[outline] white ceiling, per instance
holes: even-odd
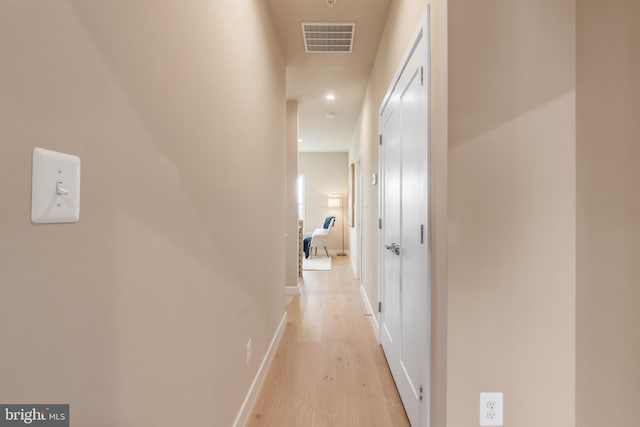
[[[340,0],[330,9],[324,0],[267,0],[286,58],[286,73],[287,99],[299,100],[299,137],[303,140],[299,144],[299,151],[348,151],[358,117],[367,82],[382,33],[391,0]],[[305,53],[301,22],[318,22],[327,23],[356,22],[356,27],[352,53]],[[324,98],[329,93],[333,93],[337,99],[329,101]],[[328,112],[335,112],[335,118],[329,119],[324,116]]]

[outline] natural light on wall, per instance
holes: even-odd
[[[299,174],[297,178],[297,196],[298,216],[298,220],[304,220],[305,208],[305,178],[304,174]]]
[[[342,193],[333,193],[328,199],[328,208],[342,208]],[[346,255],[344,247],[344,228],[343,213],[343,209],[340,209],[340,223],[342,231],[342,251],[337,254],[339,256],[344,256]]]
[[[341,199],[340,197],[332,196],[328,198],[328,207],[331,208],[336,208],[341,207]]]

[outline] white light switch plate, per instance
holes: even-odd
[[[480,411],[480,427],[503,426],[503,393],[480,393],[480,403],[479,407]]]
[[[35,223],[62,223],[77,222],[79,218],[80,188],[80,159],[76,156],[52,151],[36,147],[33,152],[32,193],[31,220]]]

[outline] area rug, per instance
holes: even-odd
[[[303,256],[303,270],[312,271],[332,271],[332,262],[331,257],[317,256],[316,257],[304,258]]]

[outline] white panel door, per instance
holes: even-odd
[[[413,427],[428,425],[429,346],[430,298],[429,165],[429,116],[428,29],[423,27],[423,31],[418,32],[406,61],[402,64],[401,71],[392,88],[380,116],[380,132],[382,136],[382,145],[380,150],[382,171],[381,202],[382,227],[381,234],[381,343],[409,419]]]
[[[402,284],[401,307],[401,320],[402,340],[400,345],[399,364],[404,378],[395,380],[405,389],[404,403],[407,413],[413,425],[426,425],[421,421],[423,408],[421,400],[424,396],[424,388],[428,383],[424,376],[427,369],[429,335],[428,320],[425,316],[430,315],[429,288],[429,273],[428,188],[427,182],[428,160],[428,114],[426,106],[424,83],[424,56],[421,50],[416,50],[399,82],[397,90],[401,91],[402,143],[401,235],[402,245],[401,268]]]

